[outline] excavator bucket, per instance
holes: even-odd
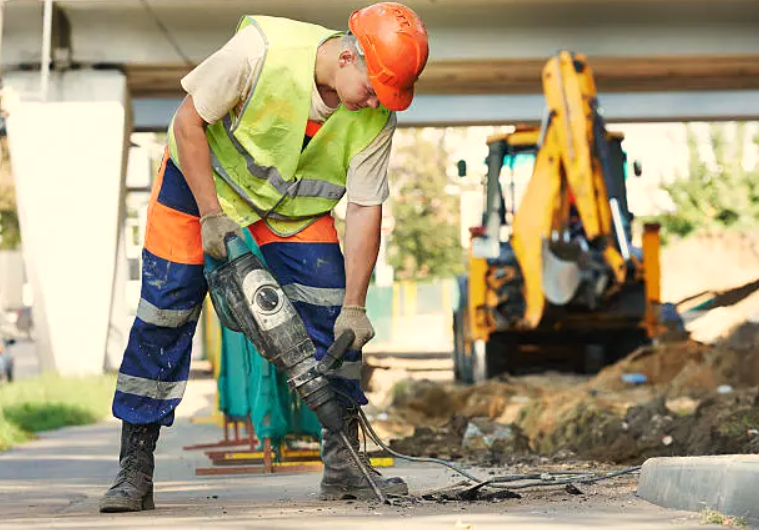
[[[545,297],[548,301],[555,305],[561,306],[565,305],[574,297],[581,282],[581,275],[580,268],[577,262],[563,259],[554,254],[551,249],[548,241],[544,240],[542,252],[542,284]]]

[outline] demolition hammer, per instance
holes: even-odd
[[[204,269],[212,303],[222,325],[235,332],[242,332],[253,344],[260,355],[288,377],[288,385],[316,415],[323,427],[339,434],[343,443],[380,501],[389,503],[345,433],[343,425],[343,410],[326,376],[328,371],[343,358],[355,338],[352,331],[347,331],[337,338],[320,362],[314,358],[315,348],[300,317],[276,280],[268,269],[259,250],[252,251],[240,237],[229,233],[224,240],[228,255],[226,260],[220,261],[206,255]]]

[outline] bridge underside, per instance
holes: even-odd
[[[759,54],[753,55],[630,57],[589,57],[589,64],[593,70],[599,93],[735,90],[759,90]],[[548,57],[536,59],[475,59],[431,61],[418,83],[418,93],[440,95],[477,94],[541,94],[541,71]],[[179,97],[181,88],[178,81],[190,71],[192,67],[173,64],[135,64],[124,67],[131,93],[136,97]]]
[[[542,105],[540,75],[545,60],[561,48],[586,54],[610,120],[642,121],[758,118],[759,64],[759,2],[750,0],[427,0],[406,0],[424,19],[430,34],[431,60],[418,85],[418,99],[400,120],[402,124],[465,124],[539,120]],[[127,87],[146,126],[154,127],[182,95],[179,80],[192,68],[229,39],[241,14],[262,14],[293,17],[344,30],[347,15],[360,4],[350,0],[257,2],[253,8],[246,0],[216,0],[211,7],[203,0],[58,0],[53,17],[53,68],[118,69],[126,75]],[[2,64],[9,70],[39,70],[42,38],[42,2],[14,2],[7,4]],[[156,108],[155,117],[145,115]]]

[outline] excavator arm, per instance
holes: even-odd
[[[593,370],[608,345],[614,347],[614,355],[623,355],[661,333],[663,312],[660,299],[659,226],[645,225],[641,248],[632,248],[632,217],[628,209],[623,134],[607,131],[599,109],[593,74],[583,55],[561,52],[546,63],[541,76],[547,109],[541,128],[518,126],[508,133],[497,133],[488,137],[487,179],[484,191],[482,224],[472,228],[467,285],[454,316],[454,360],[456,379],[467,382],[480,381],[514,368],[547,344],[552,360],[559,352]]]
[[[624,282],[627,272],[626,260],[621,251],[627,248],[620,217],[614,214],[615,201],[610,202],[607,191],[608,165],[608,147],[605,127],[597,108],[596,88],[592,73],[583,55],[562,52],[548,61],[543,70],[543,85],[547,106],[547,113],[543,124],[533,173],[514,218],[511,242],[524,277],[525,310],[522,326],[535,328],[543,317],[547,297],[567,301],[581,281],[582,272],[578,266],[555,258],[550,249],[553,243],[564,240],[572,207],[576,210],[589,249],[602,256],[603,266],[607,271],[602,288],[608,294]]]

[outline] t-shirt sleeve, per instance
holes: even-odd
[[[185,91],[192,96],[196,110],[202,119],[208,123],[213,123],[224,117],[232,109],[246,98],[253,80],[259,69],[264,52],[264,46],[259,33],[254,26],[248,26],[236,34],[221,48],[202,62],[181,80],[181,84]]]
[[[353,157],[349,166],[346,185],[347,201],[364,206],[371,206],[380,205],[389,197],[389,188],[387,172],[392,146],[392,140],[397,124],[396,112],[391,112],[386,125],[369,145],[362,151]]]

